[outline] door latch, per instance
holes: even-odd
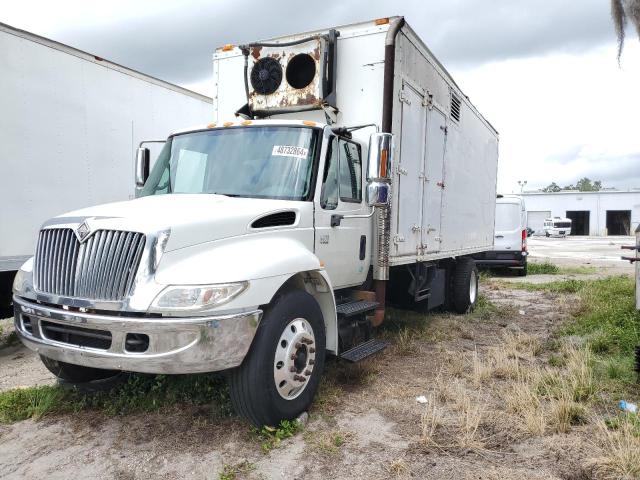
[[[411,227],[412,232],[417,232],[421,231],[421,227],[419,225],[415,224]]]
[[[408,105],[411,105],[411,102],[404,93],[403,89],[402,91],[401,89],[399,92],[399,99],[401,103],[404,103]]]

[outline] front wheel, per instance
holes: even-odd
[[[77,386],[85,386],[89,389],[95,388],[99,388],[99,384],[106,383],[101,381],[111,380],[121,376],[121,372],[117,371],[100,369],[71,364],[55,360],[41,355],[40,358],[44,365],[57,379],[63,383],[70,384]]]
[[[469,312],[474,308],[477,301],[478,294],[479,276],[477,267],[474,260],[470,258],[459,258],[456,262],[452,274],[452,280],[451,285],[452,289],[451,300],[451,305],[456,313],[463,314]]]
[[[237,413],[246,418],[256,426],[275,426],[281,421],[295,418],[310,407],[318,387],[320,378],[324,368],[326,340],[323,317],[319,306],[311,295],[303,291],[291,291],[279,296],[267,310],[261,321],[250,349],[241,366],[232,371],[229,378],[231,401]]]

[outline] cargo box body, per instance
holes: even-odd
[[[455,257],[490,250],[493,246],[498,150],[498,133],[480,114],[461,91],[448,73],[410,27],[405,23],[396,38],[393,87],[392,129],[395,139],[393,166],[389,259],[390,266]],[[372,22],[334,28],[338,32],[335,83],[336,126],[382,124],[385,40],[389,24],[377,25]],[[214,122],[233,120],[235,112],[248,101],[243,81],[244,57],[239,48],[215,51],[213,64],[214,82]],[[326,122],[333,112],[317,109],[310,111],[276,112],[268,118],[286,118]],[[270,43],[290,43],[316,34],[329,34],[326,30],[270,39]],[[366,147],[371,128],[353,131],[353,135]],[[263,52],[252,52],[250,59],[257,62]]]
[[[38,230],[45,220],[66,211],[108,202],[134,198],[134,153],[140,141],[166,138],[171,131],[186,125],[208,122],[211,117],[211,99],[54,41],[0,23],[0,103],[2,110],[0,121],[0,159],[5,186],[0,193],[0,271],[15,271],[34,253]],[[6,293],[10,288],[1,284],[0,288]]]

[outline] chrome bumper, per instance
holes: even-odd
[[[180,374],[219,371],[235,367],[241,364],[251,344],[262,315],[261,309],[239,314],[184,318],[116,316],[86,313],[45,306],[14,296],[15,328],[22,342],[29,348],[44,356],[63,362],[97,368],[160,374]],[[133,338],[148,338],[148,345],[145,351],[130,351],[130,344],[127,340]],[[98,338],[102,345],[91,342]]]

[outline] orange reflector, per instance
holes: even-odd
[[[325,265],[324,261],[320,261],[320,267],[323,268],[325,267]]]
[[[381,178],[387,178],[388,160],[388,151],[386,150],[382,150],[381,153],[380,174]]]
[[[226,122],[222,125],[225,127],[228,127],[233,125],[233,122]]]
[[[233,50],[234,46],[235,45],[230,44],[226,44],[221,48],[223,52],[224,51],[228,51]]]
[[[211,123],[207,125],[207,128],[214,128],[216,127],[216,123]]]
[[[390,20],[389,19],[388,17],[384,18],[381,18],[377,19],[374,21],[375,25],[383,25],[388,24]]]
[[[306,121],[306,120],[302,122],[304,125],[311,126],[316,126],[316,122],[310,121]]]
[[[252,123],[252,121],[248,120],[246,120],[240,123],[245,126],[253,124]]]

